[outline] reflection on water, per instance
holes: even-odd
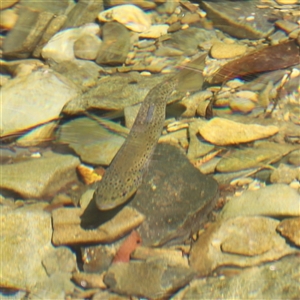
[[[261,1],[131,1],[127,2],[77,1],[1,1],[1,181],[1,267],[0,286],[2,299],[102,299],[134,297],[154,299],[166,298],[183,299],[246,298],[294,298],[298,296],[297,279],[299,244],[300,114],[299,97],[300,67],[299,2],[292,0]]]

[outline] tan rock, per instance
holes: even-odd
[[[242,255],[251,256],[260,255],[272,249],[275,243],[274,238],[278,237],[274,234],[274,230],[269,230],[274,228],[274,224],[278,223],[272,219],[255,217],[251,218],[240,218],[236,218],[228,222],[229,226],[227,227],[234,230],[229,230],[228,234],[225,237],[221,244],[221,248],[223,252]]]
[[[277,3],[281,5],[286,5],[297,4],[297,0],[276,0]]]
[[[2,112],[0,128],[0,135],[4,136],[17,133],[47,122],[57,119],[64,105],[79,94],[77,87],[63,76],[57,73],[41,67],[40,69],[26,76],[19,76],[9,81],[2,89],[2,93],[1,106]]]
[[[140,246],[131,254],[131,258],[137,260],[144,260],[151,259],[164,258],[170,262],[174,264],[182,265],[188,267],[188,261],[186,257],[182,255],[182,251],[173,249],[165,248],[156,248]]]
[[[230,101],[229,105],[232,110],[232,111],[244,113],[250,113],[255,107],[255,103],[249,99],[237,97],[233,97]]]
[[[58,245],[72,244],[96,242],[111,242],[123,236],[142,223],[145,218],[146,217],[134,209],[129,207],[125,207],[120,212],[109,221],[94,230],[84,230],[80,225],[81,222],[80,217],[84,210],[77,208],[63,208],[55,210],[52,215],[54,232],[52,239],[53,244]]]
[[[181,20],[181,23],[184,24],[189,24],[197,22],[199,22],[201,19],[199,15],[200,14],[195,13],[191,13],[189,12],[185,14]]]
[[[139,36],[142,38],[157,38],[165,34],[167,34],[169,26],[170,25],[164,24],[160,24],[156,25],[152,25],[147,31],[142,32]]]
[[[7,10],[0,11],[0,28],[2,29],[9,30],[13,28],[18,18],[18,14],[13,10],[11,9],[5,9]]]
[[[234,44],[229,44],[218,42],[211,47],[210,53],[213,58],[220,59],[234,58],[234,57],[242,55],[247,51],[247,47],[246,45]]]
[[[1,172],[6,175],[1,178],[0,185],[0,189],[7,189],[19,194],[26,199],[40,199],[44,197],[46,198],[57,193],[57,192],[65,187],[77,178],[76,169],[80,162],[77,157],[70,155],[65,155],[49,152],[44,152],[42,157],[38,158],[32,158],[18,163],[1,165]]]
[[[290,184],[293,180],[298,179],[300,178],[300,168],[298,167],[299,168],[292,167],[289,165],[281,163],[272,173],[270,177],[270,181],[273,183],[283,183]]]
[[[222,157],[216,168],[218,172],[235,172],[241,170],[249,169],[254,167],[258,167],[263,164],[267,164],[274,160],[274,159],[279,160],[282,155],[275,149],[253,148],[249,148],[245,149],[238,149],[232,153],[229,157]]]
[[[116,21],[122,24],[132,31],[139,32],[143,32],[149,30],[151,24],[151,20],[149,16],[142,10],[136,6],[131,4],[126,4],[124,5],[120,5],[101,12],[99,13],[98,18],[100,21],[105,22]]]
[[[100,38],[98,36],[91,34],[86,34],[79,38],[74,44],[74,52],[75,56],[82,59],[91,60],[95,60],[98,54],[100,46],[102,42]]]
[[[235,95],[236,97],[249,99],[250,100],[256,102],[258,101],[258,97],[257,93],[256,93],[252,91],[242,90],[235,93]]]
[[[20,1],[18,0],[0,0],[0,10],[3,10],[12,6],[18,2]]]
[[[299,252],[299,250],[289,246],[281,236],[276,233],[276,227],[280,222],[271,218],[252,216],[254,217],[238,217],[229,219],[212,224],[199,238],[192,246],[190,257],[190,264],[197,272],[199,276],[205,276],[209,274],[215,269],[222,266],[231,266],[246,267],[256,265],[265,262],[276,260],[286,255]]]
[[[280,223],[277,227],[277,229],[281,234],[282,235],[291,241],[298,246],[300,246],[300,219],[298,216],[297,218],[293,218],[285,219],[282,221]]]
[[[18,146],[25,147],[35,146],[47,141],[51,140],[53,137],[53,133],[57,126],[58,121],[53,121],[39,126],[30,131],[20,138],[18,139],[16,143]]]
[[[217,145],[230,145],[235,144],[244,143],[268,137],[276,134],[279,130],[277,126],[265,126],[253,124],[244,124],[225,119],[220,118],[216,117],[211,120],[204,125],[199,127],[199,132],[205,140]]]
[[[100,29],[98,24],[91,24],[93,23],[76,28],[72,28],[65,30],[59,32],[52,37],[49,41],[43,48],[41,54],[44,59],[51,59],[58,63],[65,61],[71,61],[75,59],[74,50],[74,43],[80,38],[85,35],[90,34],[94,35],[98,34]]]
[[[233,197],[224,207],[219,217],[223,219],[230,218],[235,216],[248,215],[261,215],[277,217],[288,216],[300,216],[300,200],[299,193],[295,190],[287,185],[283,184],[273,184],[255,191],[248,190],[238,197]]]
[[[132,261],[128,263],[119,263],[111,265],[104,278],[104,283],[108,286],[110,290],[119,294],[123,294],[150,299],[161,299],[168,298],[174,291],[186,285],[195,275],[195,271],[189,267],[183,265],[170,262],[168,258],[162,257],[161,258],[151,259],[144,261]]]
[[[52,250],[51,241],[51,236],[52,232],[50,215],[39,207],[32,205],[27,205],[29,206],[20,208],[3,213],[1,210],[0,221],[0,235],[1,241],[0,245],[1,257],[1,264],[0,281],[1,287],[5,287],[26,290],[30,290],[35,286],[48,277],[46,271],[41,262],[44,256],[47,255],[47,251]]]

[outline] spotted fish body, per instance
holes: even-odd
[[[99,210],[110,210],[124,203],[134,194],[141,183],[143,174],[147,168],[162,131],[165,118],[167,100],[173,91],[177,86],[179,77],[175,76],[166,80],[152,88],[146,97],[141,106],[131,130],[127,138],[112,161],[103,178],[98,184],[93,198]]]

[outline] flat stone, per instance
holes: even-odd
[[[125,294],[129,296],[134,296],[153,299],[160,299],[167,296],[175,290],[177,290],[187,284],[193,277],[195,273],[192,269],[186,266],[172,264],[171,265],[167,259],[159,258],[161,259],[155,259],[144,261],[133,261],[129,263],[120,263],[112,265],[109,269],[104,278],[104,281],[111,290],[119,294]]]
[[[71,121],[60,126],[57,136],[57,142],[64,144],[68,144],[80,157],[83,161],[90,164],[103,165],[108,166],[125,140],[125,138],[103,127],[95,121],[85,117],[72,120]]]
[[[55,16],[63,14],[69,5],[69,2],[64,0],[56,4],[58,5],[53,5],[49,2],[41,1],[22,1],[18,13],[19,16],[15,26],[8,34],[4,41],[3,48],[4,57],[15,58],[26,58],[30,56],[39,42],[44,32],[48,25]]]
[[[254,216],[243,216],[222,220],[216,223],[211,224],[205,232],[201,234],[196,242],[192,246],[189,258],[191,266],[197,271],[198,276],[207,276],[217,268],[224,266],[247,267],[257,265],[266,262],[277,260],[289,254],[299,253],[299,250],[286,244],[285,239],[275,232],[279,221],[270,218]]]
[[[98,84],[83,95],[72,100],[65,106],[63,112],[69,114],[78,114],[78,112],[82,112],[94,108],[108,110],[121,110],[128,106],[136,104],[143,101],[150,89],[167,78],[163,76],[156,76],[146,77],[139,74],[123,74],[109,77],[100,80]]]
[[[68,79],[72,82],[79,88],[81,88],[81,92],[85,92],[97,84],[99,76],[99,72],[103,69],[94,62],[85,60],[76,60],[74,61],[66,61],[56,64],[51,65],[51,68],[58,73],[62,75]]]
[[[43,12],[44,11],[50,12],[56,15],[60,15],[64,13],[69,7],[70,3],[66,0],[61,1],[56,4],[58,5],[53,5],[53,3],[45,1],[33,1],[21,0],[21,5],[30,9]]]
[[[1,258],[0,286],[10,288],[21,289],[29,291],[39,282],[48,278],[47,274],[41,262],[44,257],[51,247],[51,237],[52,233],[51,218],[50,214],[45,212],[40,208],[33,205],[6,212],[5,214],[1,213],[0,218],[1,222],[0,227],[1,242],[0,246]]]
[[[107,214],[98,214],[97,217],[98,217],[97,221],[103,224],[95,230],[84,230],[80,225],[83,212],[83,209],[77,208],[63,208],[54,210],[52,214],[54,231],[53,234],[52,241],[54,245],[58,246],[58,245],[90,243],[110,243],[118,239],[138,226],[144,221],[145,217],[135,209],[126,207],[119,212],[109,219]],[[93,206],[92,210],[95,211],[97,208]]]
[[[207,216],[214,206],[217,199],[218,191],[218,186],[216,182],[209,177],[204,175],[190,163],[184,154],[176,147],[166,144],[158,144],[158,145],[143,182],[129,206],[136,209],[146,216],[145,220],[138,229],[144,245],[153,245],[170,244],[182,242],[190,236],[191,232],[196,232],[207,219]],[[174,161],[178,162],[174,165]]]
[[[152,258],[160,258],[164,257],[168,259],[170,262],[174,262],[176,264],[181,264],[186,266],[190,266],[186,257],[182,255],[182,250],[173,249],[167,248],[158,248],[139,246],[131,255],[132,260],[133,259],[142,260],[146,260]]]
[[[85,1],[77,1],[74,7],[69,11],[67,15],[67,19],[64,25],[64,29],[77,27],[86,24],[95,22],[97,16],[99,12],[103,10],[103,2],[96,0],[89,0]]]
[[[217,117],[216,117],[211,120],[199,128],[199,132],[203,137],[206,140],[213,144],[222,146],[249,142],[252,141],[268,137],[276,134],[280,129],[276,126],[265,126],[254,124],[245,124]],[[222,130],[219,129],[222,128]]]
[[[1,189],[7,189],[15,192],[25,198],[39,198],[52,196],[69,183],[77,179],[76,168],[80,163],[79,159],[71,155],[62,155],[49,152],[50,153],[45,153],[44,157],[40,158],[34,158],[23,162],[12,164],[6,164],[1,167],[5,175],[2,179],[0,185]]]
[[[65,247],[61,246],[63,247],[59,247],[55,248],[51,251],[43,258],[42,263],[48,275],[50,276],[53,274],[60,272],[66,273],[70,273],[70,274],[75,271],[76,271],[77,267],[76,256],[69,248]]]
[[[172,297],[173,300],[192,299],[293,299],[298,298],[299,292],[299,282],[298,277],[300,264],[298,255],[290,255],[292,256],[285,257],[278,261],[264,264],[264,265],[251,267],[244,270],[233,270],[233,274],[230,273],[230,267],[228,271],[229,275],[226,277],[226,270],[224,270],[225,276],[213,276],[194,280],[187,286]]]
[[[292,5],[297,3],[297,0],[276,0],[277,3],[281,5]]]
[[[238,1],[234,3],[227,1],[223,3],[202,1],[202,8],[206,11],[208,19],[212,20],[215,27],[235,37],[243,39],[259,39],[268,36],[274,29],[272,23],[268,22],[267,14],[272,15],[272,9],[261,9],[257,8],[255,3],[252,2]],[[251,16],[251,19],[246,18]]]
[[[183,55],[183,51],[170,47],[164,46],[160,46],[155,52],[155,56],[162,56],[166,57],[177,56],[181,56]]]
[[[233,181],[231,180],[237,179],[243,177],[249,176],[249,173],[255,173],[257,172],[259,168],[246,169],[234,172],[222,173],[215,173],[215,169],[220,160],[220,158],[214,158],[213,160],[217,159],[215,166],[215,168],[210,172],[213,173],[213,177],[219,184],[220,185],[227,185],[231,183]],[[202,168],[199,169],[202,170]]]
[[[213,45],[210,51],[212,57],[216,59],[224,59],[233,58],[237,56],[243,55],[247,50],[247,46],[246,45],[234,44],[229,44],[218,42],[214,44]]]
[[[277,168],[273,171],[271,175],[270,180],[273,183],[284,183],[288,184],[292,182],[292,181],[296,179],[299,180],[300,178],[300,168],[291,167],[291,166],[284,164],[281,163],[278,168]]]
[[[130,34],[126,27],[121,24],[115,22],[111,22],[105,24],[102,28],[102,38],[103,42],[101,43],[96,61],[98,64],[113,65],[122,65],[126,60],[131,45],[130,40]]]
[[[40,145],[42,142],[52,140],[53,138],[54,132],[57,127],[58,123],[58,121],[54,121],[38,126],[24,134],[24,135],[17,139],[16,144],[17,145],[21,147],[28,147]]]
[[[221,243],[221,250],[225,253],[235,254],[249,256],[254,257],[252,256],[260,255],[269,251],[274,247],[276,243],[274,239],[277,237],[274,233],[274,220],[270,218],[259,218],[261,217],[245,218],[241,217],[239,218],[231,219],[228,230],[229,231],[225,238]]]
[[[224,219],[236,216],[243,215],[263,215],[275,217],[292,216],[300,216],[300,196],[298,192],[294,189],[284,184],[273,184],[255,191],[245,191],[241,196],[237,197],[233,197],[224,207],[220,215],[220,218]]]
[[[181,30],[173,33],[171,34],[169,39],[163,42],[163,45],[166,46],[172,47],[183,51],[185,55],[190,56],[195,54],[199,52],[198,47],[198,45],[202,42],[208,41],[217,37],[215,32],[211,30],[207,30],[200,28],[198,28],[192,27],[185,30]]]
[[[73,98],[79,94],[78,88],[65,78],[56,72],[44,69],[40,69],[27,76],[23,76],[17,77],[9,81],[2,89],[2,101],[1,105],[2,109],[2,120],[0,130],[1,136],[5,136],[23,131],[40,124],[43,124],[58,118],[64,105]]]
[[[261,149],[253,148],[249,148],[247,149],[235,150],[229,157],[225,157],[220,160],[215,169],[219,172],[234,172],[238,171],[262,166],[263,164],[267,164],[275,159],[278,160],[281,158],[282,154],[275,149],[269,149],[259,148]]]
[[[54,299],[61,300],[66,299],[67,295],[73,294],[77,288],[71,280],[72,275],[69,273],[60,272],[56,272],[44,280],[42,280],[35,286],[31,290],[28,296],[34,299]]]
[[[279,231],[280,232],[282,236],[286,237],[287,239],[293,243],[298,246],[300,246],[300,230],[299,232],[300,224],[300,219],[299,217],[297,218],[291,218],[285,219],[282,221],[281,221],[277,227],[277,231]]]
[[[297,24],[298,23],[294,23],[287,20],[279,20],[275,22],[275,25],[282,30],[288,34],[299,28]]]

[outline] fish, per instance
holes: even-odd
[[[95,201],[97,208],[103,211],[113,209],[125,203],[136,191],[141,184],[143,175],[148,166],[162,131],[165,119],[166,107],[168,99],[176,88],[179,78],[173,75],[157,85],[149,91],[140,108],[134,123],[127,138],[117,153],[108,169],[106,171],[101,181],[97,183],[97,186],[91,201]]]
[[[171,75],[166,79],[152,88],[148,93],[142,103],[134,123],[126,139],[108,167],[101,181],[96,183],[96,188],[91,201],[81,217],[83,226],[94,222],[93,218],[97,219],[97,213],[93,210],[104,211],[111,211],[121,207],[133,196],[141,184],[144,174],[148,167],[157,144],[162,132],[165,119],[167,102],[173,91],[181,87],[186,88],[187,82],[190,89],[195,87],[195,80],[198,88],[202,88],[203,80],[202,72],[200,73],[198,67],[203,68],[207,52],[194,60],[176,74]]]

